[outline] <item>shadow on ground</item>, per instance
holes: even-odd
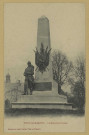
[[[31,109],[25,108],[27,109],[6,109],[4,113],[5,113],[5,117],[16,117],[27,116],[36,117],[34,116],[38,117],[36,116],[40,117],[45,116],[43,117],[48,116],[53,116],[51,117],[56,116],[66,116],[64,115],[69,116],[84,116],[84,111],[76,110],[66,110],[52,109]]]

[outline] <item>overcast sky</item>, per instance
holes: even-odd
[[[12,82],[13,82],[19,79],[22,81],[24,80],[23,72],[27,65],[27,61],[30,60],[34,66],[35,64],[35,59],[34,50],[37,44],[37,28],[38,18],[44,15],[49,19],[50,27],[51,48],[54,49],[60,50],[65,53],[66,53],[69,59],[73,60],[79,55],[84,55],[85,51],[85,6],[84,4],[76,3],[42,3],[6,3],[4,6],[4,60],[5,76],[8,72],[10,73]]]

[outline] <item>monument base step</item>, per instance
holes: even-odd
[[[29,103],[17,102],[13,102],[12,104],[12,108],[18,108],[16,109],[25,108],[31,108],[44,109],[55,109],[68,110],[72,110],[72,104],[64,103]]]
[[[46,96],[40,95],[42,96],[36,95],[22,95],[18,98],[17,102],[13,102],[12,104],[12,108],[20,108],[18,109],[23,108],[35,108],[42,109],[40,108],[47,109],[60,109],[71,110],[72,108],[72,104],[67,103],[67,97],[62,95],[54,95],[56,96],[50,95],[51,96],[47,95]]]
[[[62,95],[54,95],[56,96],[52,95],[45,95],[47,96],[43,95],[20,95],[17,101],[17,102],[30,103],[67,103],[67,97]]]

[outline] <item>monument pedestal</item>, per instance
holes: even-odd
[[[20,96],[18,101],[17,102],[13,102],[12,104],[12,108],[19,108],[17,109],[24,108],[35,108],[42,109],[40,108],[45,109],[59,109],[68,110],[72,110],[72,104],[67,103],[67,99],[66,96],[60,95],[51,95],[51,93],[49,92],[45,93],[45,92],[42,94],[38,92],[39,93],[37,96],[37,93],[34,93],[34,95],[22,95]],[[47,94],[49,95],[46,95]]]
[[[20,95],[17,100],[17,101],[12,103],[12,108],[19,108],[17,109],[24,108],[31,108],[46,109],[57,109],[61,110],[59,109],[66,110],[72,110],[72,104],[68,103],[67,102],[67,97],[63,95],[59,95],[58,92],[58,86],[57,84],[54,80],[50,82],[35,82],[35,87],[32,93],[32,95],[30,95],[30,90],[28,88],[28,93],[29,95]]]
[[[63,95],[59,95],[58,92],[58,87],[56,82],[54,81],[50,82],[52,83],[48,82],[35,82],[35,88],[32,93],[32,95],[20,95],[17,100],[17,101],[12,103],[12,108],[16,108],[20,109],[21,108],[31,108],[46,109],[57,109],[68,110],[72,110],[72,104],[67,103],[67,97]],[[30,90],[28,90],[28,94],[30,94]]]
[[[24,108],[31,108],[46,109],[57,109],[68,110],[72,110],[72,104],[67,103],[67,97],[63,95],[59,95],[57,92],[57,89],[53,89],[52,87],[52,90],[46,91],[39,91],[37,90],[33,91],[32,95],[20,95],[20,96],[17,101],[18,102],[13,102],[12,104],[12,108],[19,108],[17,109]]]

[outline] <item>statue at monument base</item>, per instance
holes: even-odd
[[[30,95],[32,95],[32,91],[34,86],[34,76],[33,78],[34,72],[34,67],[31,63],[29,60],[27,64],[28,64],[28,67],[25,69],[24,74],[25,78],[24,87],[24,95],[28,95],[28,89],[30,89]]]

